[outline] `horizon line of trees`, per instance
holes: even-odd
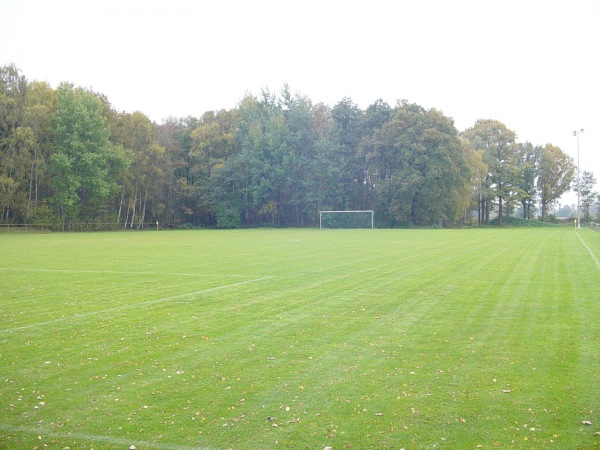
[[[205,112],[201,117],[170,118],[158,125],[141,112],[117,112],[104,95],[64,82],[54,90],[46,82],[30,81],[13,65],[0,67],[0,223],[30,223],[67,224],[77,222],[108,222],[132,229],[148,223],[226,228],[261,226],[316,226],[319,210],[374,209],[378,227],[433,226],[441,220],[450,227],[471,222],[489,223],[492,211],[500,220],[519,207],[526,219],[534,218],[539,204],[541,220],[547,220],[550,206],[569,190],[576,170],[571,158],[552,143],[541,146],[516,141],[516,133],[497,120],[479,120],[470,128],[459,133],[452,120],[436,109],[427,109],[401,99],[393,107],[379,99],[363,111],[347,97],[332,107],[292,92],[286,84],[278,94],[265,90],[258,96],[246,95],[235,109]],[[593,174],[584,172],[588,185],[581,184],[581,194],[591,206],[597,199]]]

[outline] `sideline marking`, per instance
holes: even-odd
[[[577,236],[582,244],[586,249],[596,264],[599,270],[600,270],[600,262],[595,256],[592,251],[588,246],[583,240],[579,234],[580,233],[575,233],[578,235]]]
[[[206,293],[219,290],[263,281],[268,279],[275,278],[274,276],[266,276],[260,278],[219,286],[163,298],[127,305],[96,311],[94,311],[78,315],[60,318],[28,325],[1,330],[0,333],[10,333],[15,331],[19,331],[36,327],[46,325],[68,321],[77,321],[88,317],[121,310],[132,309],[142,306],[151,305]]]
[[[131,445],[162,450],[210,450],[206,447],[187,447],[170,444],[153,443],[139,440],[131,440],[124,438],[119,438],[108,436],[81,434],[83,433],[73,433],[69,432],[63,433],[52,432],[41,428],[34,428],[16,427],[0,425],[0,430],[11,433],[21,433],[52,437],[64,439],[76,439],[80,440],[102,442],[110,444],[123,445],[126,449]]]

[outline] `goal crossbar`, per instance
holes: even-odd
[[[332,213],[369,213],[371,217],[371,221],[370,226],[373,230],[374,226],[374,211],[372,210],[320,210],[319,213],[319,228],[322,229],[322,218],[323,214]]]

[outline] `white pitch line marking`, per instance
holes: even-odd
[[[151,305],[198,295],[220,290],[248,284],[260,282],[269,279],[274,278],[274,276],[266,276],[260,278],[224,285],[204,289],[197,291],[187,293],[153,300],[96,311],[73,316],[60,318],[28,325],[1,330],[0,333],[10,333],[40,326],[53,324],[68,321],[77,321],[89,317],[122,310],[133,309],[143,306]]]
[[[586,249],[596,264],[599,270],[600,270],[600,262],[595,256],[592,251],[588,246],[583,240],[579,234],[578,232],[577,235],[577,236],[582,244]]]

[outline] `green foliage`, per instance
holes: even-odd
[[[586,222],[590,220],[590,209],[592,204],[598,200],[599,192],[595,189],[596,181],[594,174],[588,171],[583,171],[575,188],[575,192],[579,191],[581,210],[582,208],[583,215],[582,219]]]
[[[34,213],[31,218],[31,223],[35,224],[46,225],[51,229],[58,230],[60,229],[60,220],[52,210],[47,204],[40,204],[36,209]]]
[[[497,198],[498,202],[498,223],[502,225],[506,211],[510,209],[511,203],[522,198],[523,192],[521,188],[522,182],[523,167],[521,163],[515,132],[509,129],[502,123],[496,120],[478,120],[473,127],[464,132],[463,136],[470,140],[475,149],[483,151],[483,160],[486,164],[488,169],[488,175],[484,177],[481,191],[485,205],[486,222],[489,222],[489,213],[492,199]]]
[[[395,110],[394,115],[373,136],[371,150],[364,155],[369,164],[370,178],[379,179],[377,186],[381,193],[378,210],[386,220],[388,226],[403,225],[433,225],[441,219],[454,224],[464,212],[470,196],[470,191],[468,181],[471,176],[466,157],[466,151],[451,121],[436,110],[427,111],[418,106],[405,103]]]
[[[222,229],[231,229],[238,228],[242,227],[242,224],[240,214],[240,209],[237,205],[229,203],[222,203],[215,206],[216,223],[216,227]]]
[[[502,223],[500,223],[499,218],[495,218],[490,221],[491,225],[511,227],[553,227],[558,226],[554,223],[550,223],[545,221],[534,220],[530,220],[509,216],[503,217]]]
[[[119,172],[127,163],[122,153],[109,142],[109,130],[102,115],[102,103],[93,94],[80,88],[75,88],[67,84],[61,84],[57,92],[57,110],[52,119],[53,151],[49,158],[48,165],[49,173],[52,179],[52,188],[53,194],[50,200],[55,209],[56,214],[64,220],[72,220],[78,217],[94,217],[104,214],[111,195],[117,191],[116,178]]]
[[[21,126],[23,115],[27,90],[27,80],[14,65],[0,67],[0,214],[0,221],[15,222],[25,216],[28,207],[26,185],[35,141],[32,131],[27,127]]]
[[[183,223],[178,226],[178,229],[185,230],[190,230],[195,229],[195,227],[192,223],[186,222],[187,223]]]
[[[559,199],[564,193],[568,191],[573,180],[575,169],[572,158],[567,155],[559,148],[548,143],[546,146],[540,149],[539,160],[538,186],[540,193],[542,209],[542,220],[546,220],[548,206]]]
[[[378,223],[385,227],[408,226],[431,227],[442,221],[447,227],[469,222],[470,210],[477,209],[479,223],[489,223],[490,213],[496,209],[501,222],[520,203],[525,217],[531,218],[538,202],[544,220],[551,205],[568,189],[573,176],[573,162],[559,149],[549,144],[543,148],[516,142],[516,133],[496,120],[481,120],[459,135],[451,119],[439,111],[402,101],[391,107],[380,99],[363,110],[347,96],[331,108],[294,92],[286,84],[278,94],[265,90],[258,96],[247,95],[235,109],[204,112],[201,117],[170,118],[157,125],[141,112],[126,113],[114,110],[104,95],[63,83],[55,91],[44,82],[28,82],[15,66],[0,67],[0,222],[31,223],[45,205],[51,207],[57,222],[89,222],[109,218],[122,228],[142,228],[144,223],[157,221],[172,227],[188,222],[198,227],[232,228],[265,226],[286,227],[316,227],[319,210],[375,210]],[[588,204],[596,201],[590,193]]]

